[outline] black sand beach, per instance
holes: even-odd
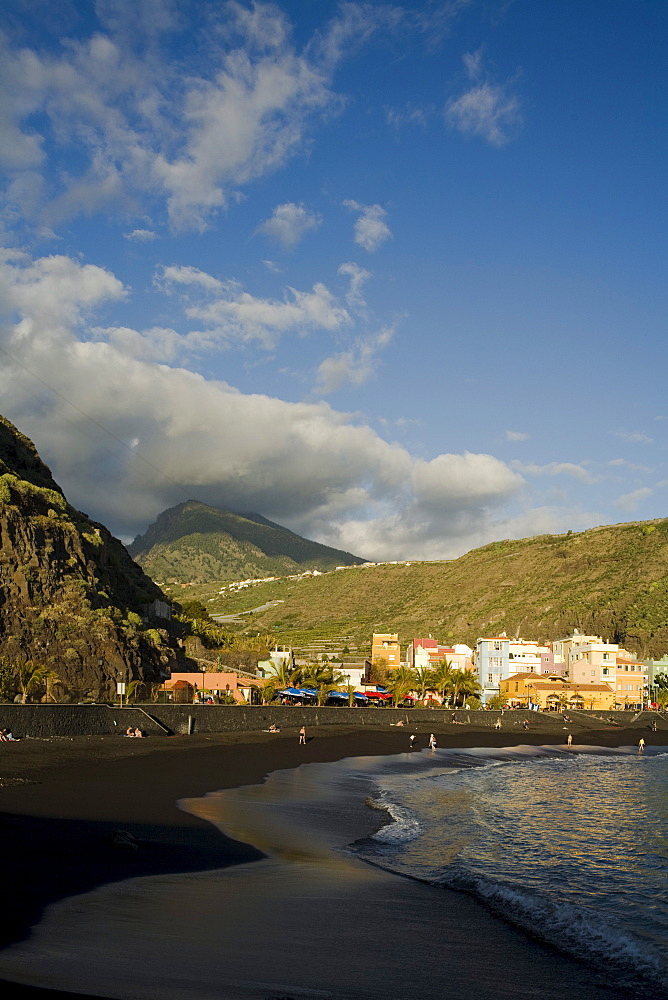
[[[309,729],[307,746],[298,746],[297,731],[159,738],[135,741],[116,736],[24,741],[2,745],[0,776],[3,900],[0,930],[3,948],[26,937],[48,904],[109,884],[148,875],[212,871],[244,865],[226,884],[227,902],[215,918],[220,924],[222,946],[229,948],[229,966],[239,982],[237,996],[398,997],[537,997],[549,1000],[567,995],[584,1000],[612,1000],[617,996],[589,970],[509,928],[468,897],[370,870],[353,872],[350,879],[312,869],[287,888],[274,864],[252,846],[227,838],[209,823],[177,807],[177,800],[198,798],[208,792],[261,782],[268,773],[309,762],[406,752],[410,728],[373,727]],[[483,726],[433,722],[439,746],[456,747],[562,744],[565,738],[562,719],[539,715],[527,733],[507,715],[501,733]],[[649,746],[668,744],[668,726],[652,734],[641,718],[635,728],[623,730],[602,723],[594,730],[572,722],[573,743],[613,747],[637,745],[641,735]],[[16,997],[56,998],[59,991],[11,984]],[[252,979],[267,984],[257,993],[242,983],[243,969],[252,969]],[[89,975],[76,994],[99,995]],[[416,742],[425,747],[430,729],[420,724]],[[143,997],[130,986],[124,995]],[[289,958],[299,946],[300,961]],[[370,814],[369,827],[380,819]]]

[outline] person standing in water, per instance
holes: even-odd
[[[433,752],[436,748],[436,741],[434,733],[430,734],[429,743],[430,748]]]
[[[302,726],[299,732],[299,744],[306,744],[306,731],[304,726]]]
[[[570,747],[572,744],[572,736],[569,732],[567,739],[567,745]]]
[[[645,743],[644,738],[641,737],[638,744],[639,752],[643,752],[645,747]]]

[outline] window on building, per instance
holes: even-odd
[[[501,651],[502,647],[501,641],[495,640],[493,644],[493,649],[496,651]]]
[[[488,682],[489,683],[493,683],[493,675],[490,673],[487,678]]]

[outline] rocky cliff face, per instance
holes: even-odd
[[[148,684],[159,681],[176,659],[165,613],[169,606],[168,600],[106,528],[70,506],[31,441],[0,416],[0,657],[10,664],[27,659],[51,669],[57,677],[50,680],[50,695],[63,699],[106,698],[115,695],[117,680],[136,681]]]

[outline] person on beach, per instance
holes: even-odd
[[[572,736],[569,732],[567,739],[567,746],[572,746]]]
[[[639,741],[638,748],[639,746],[639,752],[643,752],[645,747],[645,743],[644,738],[641,737]]]
[[[412,749],[413,748],[415,739],[415,734],[411,734],[409,738],[409,742]]]
[[[433,752],[436,748],[436,741],[434,733],[430,734],[429,743],[430,748]]]
[[[8,728],[6,728],[0,731],[0,741],[15,742],[19,741]]]
[[[501,728],[501,723],[500,719],[497,719],[494,725],[494,727],[496,730],[500,730]]]
[[[131,726],[127,728],[126,733],[126,737],[133,738],[135,737],[135,729]]]
[[[306,731],[304,726],[302,726],[299,732],[299,744],[306,744]]]
[[[136,727],[133,734],[135,738],[144,738],[144,734],[142,730]]]

